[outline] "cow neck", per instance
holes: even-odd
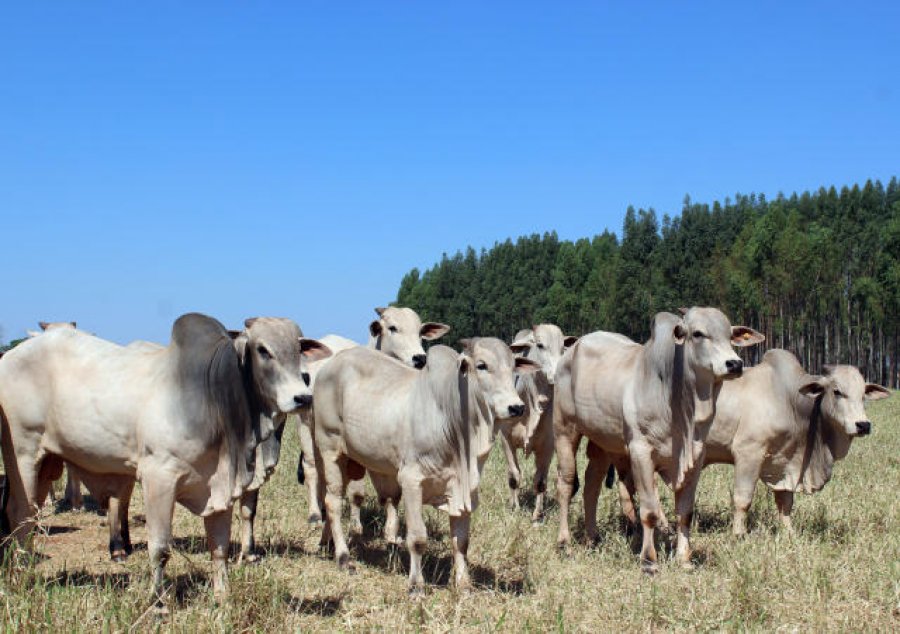
[[[828,441],[828,436],[834,435],[822,419],[821,404],[823,396],[819,395],[815,400],[810,412],[802,418],[809,421],[806,432],[803,456],[798,482],[801,489],[806,493],[812,493],[821,489],[830,480],[835,459]]]
[[[277,414],[273,416],[265,408],[253,376],[252,356],[248,352],[240,363],[243,382],[251,417],[257,427],[254,431],[257,435],[257,444],[264,437],[274,433],[286,420],[286,416]]]
[[[656,368],[662,400],[669,406],[669,420],[672,442],[672,452],[670,468],[671,481],[676,492],[684,485],[686,475],[702,464],[702,455],[695,451],[694,442],[697,437],[698,426],[702,426],[701,441],[708,430],[708,424],[715,414],[715,398],[717,390],[715,384],[700,379],[685,360],[685,345],[667,341],[660,356],[652,355],[653,358],[661,359],[660,367]],[[663,377],[670,377],[669,382]]]

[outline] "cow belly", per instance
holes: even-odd
[[[46,450],[62,457],[86,470],[98,473],[133,474],[136,464],[136,457],[124,429],[119,426],[105,425],[100,418],[89,421],[73,417],[64,423],[55,420],[49,424],[42,443]]]

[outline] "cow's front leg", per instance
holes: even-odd
[[[402,496],[400,487],[395,477],[375,473],[370,471],[369,475],[379,498],[379,503],[385,508],[386,516],[384,528],[384,538],[387,543],[393,545],[399,545],[403,541],[398,537],[399,527],[399,519],[397,505]]]
[[[450,528],[453,550],[456,587],[460,591],[469,591],[471,584],[467,563],[467,553],[469,541],[470,525],[471,515],[467,513],[460,516],[450,516]]]
[[[683,568],[690,569],[694,567],[691,561],[690,532],[693,516],[696,491],[702,467],[702,455],[695,467],[685,475],[683,486],[675,491],[675,504],[677,516],[676,559]]]
[[[163,587],[164,569],[170,557],[171,530],[175,498],[174,482],[161,467],[152,466],[139,469],[144,474],[158,470],[163,472],[163,476],[155,477],[145,475],[142,481],[148,537],[148,548],[153,577],[152,582],[155,604],[158,611],[163,613],[167,612]]]
[[[343,534],[341,524],[341,516],[344,494],[347,488],[347,479],[346,468],[344,464],[346,458],[329,452],[328,454],[322,454],[321,464],[324,483],[324,506],[326,514],[326,519],[334,549],[335,560],[340,569],[355,572],[355,567],[350,558],[350,552]]]
[[[516,510],[520,509],[518,492],[521,482],[521,471],[517,459],[516,451],[506,433],[501,432],[500,437],[500,441],[503,448],[507,463],[508,479],[508,485],[510,490],[509,505],[511,509]]]
[[[242,536],[241,551],[238,560],[239,563],[252,563],[259,560],[259,556],[255,551],[256,547],[255,542],[254,527],[258,500],[259,490],[255,489],[244,493],[241,498],[240,505],[240,510],[242,522]]]
[[[646,573],[653,574],[658,571],[657,556],[654,541],[654,532],[661,513],[661,508],[655,484],[655,472],[651,456],[651,450],[644,443],[634,443],[628,447],[631,459],[631,469],[640,501],[640,517],[643,531],[640,557],[642,570]]]
[[[135,482],[132,478],[123,479],[118,491],[109,500],[108,511],[109,533],[109,548],[111,559],[116,562],[123,562],[131,554],[133,549],[130,538],[130,531],[128,521],[128,509]]]
[[[788,534],[793,534],[793,527],[791,519],[791,514],[794,501],[794,495],[793,491],[774,491],[775,500],[780,519],[784,528]]]
[[[610,462],[607,454],[595,444],[589,443],[587,449],[589,460],[585,470],[584,503],[585,538],[588,545],[596,543],[598,539],[598,533],[596,517],[598,500],[603,481]]]
[[[232,511],[230,507],[227,511],[212,514],[204,518],[208,547],[211,555],[213,566],[213,589],[215,600],[221,603],[227,599],[229,590],[228,586],[227,563],[230,538],[230,530]]]
[[[422,571],[422,558],[427,545],[427,530],[422,513],[422,497],[421,478],[410,469],[410,472],[398,474],[406,511],[407,533],[407,544],[410,556],[409,591],[411,596],[418,596],[424,594],[425,581]]]
[[[734,472],[735,477],[733,499],[734,508],[733,521],[733,532],[735,536],[743,536],[747,534],[746,519],[754,494],[761,467],[761,460],[753,456],[736,457]]]
[[[306,486],[308,501],[308,523],[315,525],[321,523],[323,510],[319,497],[319,475],[316,468],[314,443],[309,422],[305,422],[307,416],[312,417],[312,410],[308,414],[304,411],[298,417],[297,427],[301,446],[301,453],[298,463],[298,481]]]

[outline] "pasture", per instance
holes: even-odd
[[[618,499],[613,490],[603,490],[598,513],[602,543],[590,548],[582,544],[582,493],[573,500],[572,524],[576,543],[567,556],[556,550],[555,468],[551,468],[549,506],[545,525],[530,526],[530,493],[518,514],[507,509],[506,465],[500,447],[495,447],[485,469],[480,506],[474,515],[469,559],[475,590],[459,597],[450,583],[452,558],[446,516],[428,508],[429,543],[424,560],[428,594],[418,602],[407,599],[407,549],[390,549],[380,537],[382,516],[371,496],[363,510],[366,539],[350,546],[358,565],[355,576],[340,572],[328,553],[318,551],[320,529],[307,526],[305,492],[294,480],[298,445],[294,423],[289,420],[280,464],[273,479],[261,490],[256,542],[265,555],[259,564],[230,567],[231,601],[218,607],[212,599],[209,559],[201,520],[178,507],[175,517],[173,556],[166,570],[171,616],[162,622],[150,612],[150,580],[140,487],[131,502],[133,554],[124,565],[109,562],[105,519],[92,512],[55,512],[48,503],[42,517],[36,557],[6,558],[0,572],[0,629],[76,631],[297,631],[375,630],[380,631],[453,631],[719,630],[896,631],[900,624],[900,400],[896,395],[868,406],[874,428],[872,435],[855,441],[847,459],[837,464],[832,481],[816,496],[799,495],[794,511],[795,536],[780,532],[773,497],[759,484],[749,519],[750,535],[741,541],[731,536],[732,467],[713,466],[703,472],[698,496],[693,545],[696,570],[687,573],[664,556],[657,577],[646,577],[621,527]],[[533,463],[524,461],[525,487],[530,487]],[[662,487],[663,502],[671,520],[671,494]],[[232,523],[232,551],[237,552],[238,521]],[[578,462],[580,473],[584,466],[583,446]]]

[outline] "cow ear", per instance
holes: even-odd
[[[463,353],[471,353],[474,344],[474,340],[470,338],[467,338],[458,340],[458,344],[462,347]]]
[[[373,310],[379,315],[379,317],[383,316],[384,312],[388,309],[385,307],[377,307]]]
[[[682,316],[686,315],[689,310],[689,308],[685,307],[679,307],[677,310]]]
[[[39,321],[39,326],[42,330],[46,330],[50,324],[47,322],[43,321]]]
[[[458,370],[460,375],[467,375],[469,368],[469,360],[468,356],[464,353],[460,353],[458,356]]]
[[[879,400],[887,398],[891,396],[890,391],[884,387],[877,384],[872,384],[870,383],[865,385],[865,398],[868,400]]]
[[[676,324],[673,330],[673,338],[676,345],[680,345],[684,344],[686,336],[686,330],[684,326],[683,322],[678,322],[680,323]]]
[[[442,323],[432,322],[427,322],[420,327],[420,337],[427,341],[432,341],[441,337],[451,330],[450,326]]]
[[[765,336],[752,328],[744,326],[732,326],[731,344],[737,347],[745,347],[755,345],[765,341]]]
[[[259,319],[256,317],[252,318],[246,318],[244,322],[245,328],[249,328]]]
[[[229,337],[233,340],[237,339],[242,333],[242,331],[236,330],[228,330],[227,333]]]
[[[836,368],[836,366],[834,365],[828,364],[830,365],[824,365],[822,369],[822,371],[823,375],[828,376],[832,376]]]
[[[801,385],[798,391],[803,395],[815,398],[823,394],[825,390],[825,387],[819,379],[812,379]]]
[[[381,324],[379,320],[374,320],[376,321],[371,322],[369,326],[369,331],[372,337],[377,337],[382,335],[383,329]]]
[[[564,348],[568,348],[574,345],[577,341],[579,337],[575,336],[565,336],[564,339]]]
[[[246,351],[248,342],[248,337],[243,332],[237,331],[228,331],[230,337],[233,332],[237,332],[237,336],[232,338],[234,347],[239,359],[240,363],[244,363],[246,355]]]
[[[515,371],[520,374],[529,374],[537,372],[540,368],[540,365],[529,359],[521,357],[515,357]]]
[[[299,337],[301,353],[305,361],[310,362],[327,358],[333,355],[332,350],[326,345],[314,339]]]
[[[510,349],[514,354],[518,354],[523,353],[529,351],[532,345],[530,341],[524,339],[520,339],[510,344]]]

